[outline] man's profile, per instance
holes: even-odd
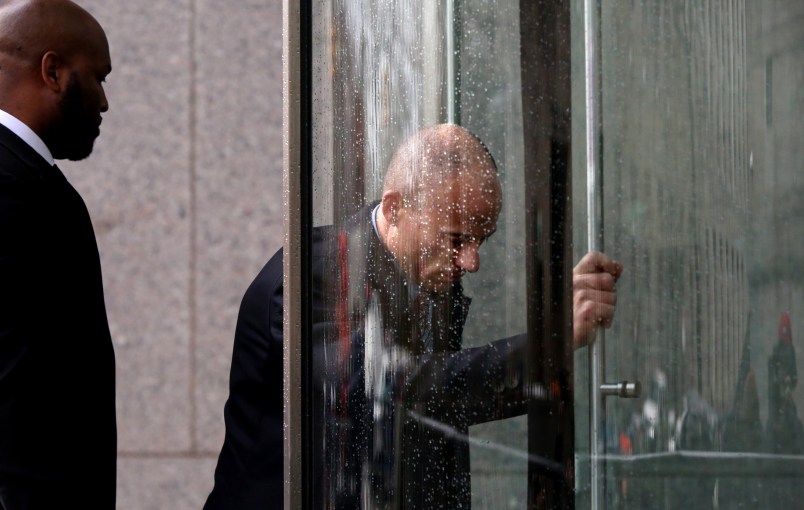
[[[103,29],[89,13],[69,0],[10,0],[0,4],[0,293],[0,507],[6,510],[74,507],[111,510],[115,507],[116,465],[115,362],[103,295],[99,255],[92,225],[83,200],[55,165],[57,159],[79,160],[88,157],[100,132],[101,114],[109,108],[102,81],[112,71],[108,43]]]
[[[387,170],[381,200],[368,204],[341,225],[315,228],[312,247],[313,315],[312,437],[314,472],[320,477],[311,489],[315,506],[323,508],[397,507],[406,509],[468,508],[470,497],[468,446],[463,439],[470,425],[523,413],[528,399],[520,384],[505,383],[511,368],[522,370],[525,335],[493,341],[482,347],[463,348],[463,328],[472,300],[463,293],[462,277],[481,268],[480,247],[495,231],[503,197],[493,158],[477,137],[462,127],[448,124],[423,129],[399,146]],[[229,397],[225,408],[226,436],[216,471],[216,483],[205,508],[256,508],[282,498],[282,254],[281,249],[259,274],[243,298],[235,339]],[[622,268],[603,254],[589,254],[575,267],[575,346],[583,345],[596,327],[611,323],[616,299],[614,284]]]

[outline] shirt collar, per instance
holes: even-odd
[[[380,201],[373,209],[371,213],[371,219],[374,230],[374,231],[379,239],[381,240],[378,229],[376,219],[377,213],[381,205]]]
[[[405,285],[408,290],[408,295],[410,300],[414,300],[423,292],[422,289],[402,272],[394,256],[389,253],[389,255],[396,270],[405,279],[406,283]],[[378,230],[376,217],[382,203],[380,202],[372,209],[371,216],[371,220],[374,231],[380,244],[387,250],[381,237]]]
[[[0,109],[0,123],[18,136],[40,155],[52,166],[55,164],[54,158],[46,145],[39,136],[24,123],[12,115]]]

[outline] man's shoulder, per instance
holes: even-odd
[[[0,205],[4,216],[3,220],[7,220],[17,216],[26,218],[30,221],[32,212],[40,210],[42,205],[50,205],[42,193],[42,186],[43,182],[38,172],[31,168],[12,150],[0,142]]]
[[[257,285],[261,287],[274,287],[281,285],[284,266],[284,249],[280,247],[269,259],[262,268],[257,275],[252,286]],[[321,256],[325,256],[330,251],[333,241],[337,236],[337,230],[332,226],[314,227],[311,239],[311,252],[314,259]]]
[[[35,151],[16,135],[4,126],[0,125],[0,179],[7,181],[34,181],[47,164]]]
[[[281,247],[268,261],[259,272],[250,286],[247,293],[255,293],[263,294],[267,292],[270,293],[274,289],[282,286],[283,274],[283,255]]]
[[[8,147],[0,143],[0,179],[7,181],[25,181],[31,174],[25,171],[27,165],[19,158],[18,154]]]
[[[315,277],[331,272],[333,265],[338,258],[338,254],[348,250],[354,250],[355,246],[348,246],[351,240],[356,232],[366,233],[371,226],[369,217],[365,210],[361,210],[341,226],[333,225],[318,226],[312,229],[309,249],[311,266]],[[282,278],[284,266],[283,262],[284,256],[283,250],[281,247],[266,263],[256,277],[252,285],[260,288],[266,291],[282,285]]]

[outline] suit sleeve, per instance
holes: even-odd
[[[272,508],[283,500],[283,424],[282,357],[283,313],[282,254],[280,250],[266,265],[245,293],[239,312],[234,343],[230,379],[230,394],[224,409],[226,432],[215,473],[215,485],[204,507],[205,510],[237,509],[243,510]]]
[[[405,384],[405,400],[409,408],[424,416],[443,422],[448,423],[459,417],[469,425],[515,416],[526,412],[527,401],[524,381],[526,334],[496,341],[480,347],[466,348],[453,352],[442,352],[416,357],[406,369]]]
[[[384,398],[401,398],[406,409],[424,417],[452,426],[461,427],[519,415],[527,412],[527,398],[525,368],[526,335],[522,334],[492,342],[484,346],[419,355],[394,356],[388,353],[389,361],[384,370],[391,372],[385,377],[398,390],[390,390],[391,386],[385,385]],[[361,323],[352,323],[351,352],[343,352],[343,345],[331,340],[339,337],[335,322],[315,324],[313,337],[317,338],[316,363],[318,377],[326,377],[337,388],[340,381],[346,376],[349,384],[343,388],[343,394],[362,400],[366,383],[364,379],[365,363],[363,347],[365,342]],[[338,369],[332,366],[333,360],[348,360],[348,369]],[[324,380],[316,380],[317,387],[324,387]]]

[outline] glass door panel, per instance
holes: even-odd
[[[310,449],[312,508],[381,509],[525,508],[529,502],[529,464],[549,465],[554,478],[565,479],[564,459],[534,454],[529,440],[528,411],[532,395],[544,399],[546,383],[531,379],[527,359],[541,338],[530,325],[541,320],[527,295],[540,295],[533,269],[537,255],[536,216],[531,189],[549,181],[549,169],[526,168],[526,149],[535,137],[523,128],[532,116],[522,105],[534,103],[533,71],[523,72],[521,21],[524,15],[530,31],[537,24],[522,13],[518,1],[442,0],[314,0],[312,6],[312,218],[312,349],[307,386],[312,403],[306,443]],[[493,169],[493,185],[477,176],[478,166]],[[447,136],[432,127],[441,124],[462,125]],[[474,213],[477,191],[487,211]],[[560,451],[571,460],[571,436]],[[479,268],[463,260],[469,255],[478,257]],[[556,330],[566,329],[563,317],[556,317]],[[558,333],[550,341],[561,345],[567,340]],[[559,397],[545,407],[558,409]],[[564,306],[558,292],[555,307]],[[571,411],[561,418],[571,424]],[[564,373],[561,361],[554,370]]]
[[[590,439],[588,423],[576,428],[580,458],[593,440],[602,446],[604,479],[597,480],[604,508],[794,508],[804,496],[804,431],[801,420],[804,391],[797,381],[804,343],[804,202],[803,141],[804,120],[804,5],[797,1],[687,1],[669,2],[608,0],[594,4],[597,18],[599,123],[600,211],[603,249],[626,266],[618,287],[618,316],[605,337],[605,379],[641,381],[642,397],[634,400],[607,398],[600,437]],[[573,167],[576,256],[586,249],[586,165],[580,148]],[[583,73],[583,4],[577,1],[573,16],[575,69]],[[579,470],[578,507],[587,508],[594,486],[587,468]],[[581,99],[573,103],[573,136],[582,141],[588,117]],[[589,387],[589,375],[576,370],[576,386]],[[573,98],[583,98],[583,81],[575,80]],[[587,404],[577,402],[576,414],[588,417]]]
[[[482,138],[496,157],[505,196],[497,233],[489,240],[484,262],[487,266],[464,284],[476,299],[485,302],[477,307],[485,313],[471,314],[466,325],[465,345],[482,343],[485,339],[498,335],[508,336],[526,331],[525,295],[526,291],[524,197],[524,152],[522,129],[521,74],[519,64],[519,7],[517,1],[487,2],[480,0],[461,0],[457,25],[460,29],[460,80],[458,84],[460,122]],[[472,483],[472,508],[522,508],[527,501],[527,417],[523,416],[474,425],[469,428]]]

